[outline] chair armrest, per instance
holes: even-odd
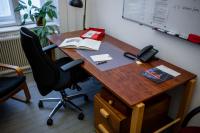
[[[61,69],[64,71],[66,71],[70,69],[83,63],[83,60],[82,59],[78,59],[73,61],[72,61],[66,64],[61,66]]]
[[[193,109],[193,110],[188,113],[183,122],[181,126],[182,127],[186,127],[188,123],[196,114],[200,113],[200,106],[197,107]]]
[[[0,63],[0,67],[2,67],[15,70],[18,75],[22,75],[23,76],[24,75],[22,69],[20,67],[12,65]]]
[[[42,50],[45,52],[47,52],[58,47],[56,46],[58,45],[52,44],[50,45],[49,45],[43,48]]]

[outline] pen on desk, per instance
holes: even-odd
[[[107,63],[107,61],[100,61],[102,62],[97,62],[97,65],[101,65],[102,64]]]

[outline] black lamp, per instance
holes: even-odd
[[[83,4],[82,0],[70,0],[69,3],[69,5],[75,7],[79,8],[83,8]],[[83,28],[85,31],[86,27],[85,29],[86,14],[86,0],[85,0],[84,9],[83,22]]]

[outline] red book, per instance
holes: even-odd
[[[100,40],[101,41],[105,35],[105,29],[97,28],[90,28],[86,30],[85,31],[84,33],[79,36],[82,38],[88,38],[96,40]]]

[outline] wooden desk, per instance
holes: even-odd
[[[176,126],[179,127],[188,109],[192,96],[194,90],[194,86],[196,81],[196,75],[193,74],[187,71],[160,59],[152,61],[148,63],[144,63],[140,65],[134,63],[106,71],[101,71],[88,61],[89,60],[84,59],[84,64],[81,66],[97,79],[111,92],[128,106],[133,109],[132,110],[130,133],[139,133],[141,130],[142,121],[144,109],[145,106],[143,102],[144,101],[165,92],[175,88],[183,84],[185,87],[178,113],[177,114],[176,119],[163,128],[164,129],[171,125],[176,123]],[[140,74],[141,71],[154,67],[160,65],[164,65],[182,74],[173,79],[167,81],[161,84],[156,84],[142,76]],[[119,40],[108,35],[107,34],[102,42],[108,42],[122,49],[122,50],[130,52],[136,54],[139,50]],[[76,37],[80,35],[84,31],[77,31],[73,32],[70,32],[59,35],[54,35],[49,37],[49,40],[53,43],[57,45],[61,44],[61,43],[65,38]],[[60,49],[67,55],[74,59],[83,58],[82,56],[73,49]]]

